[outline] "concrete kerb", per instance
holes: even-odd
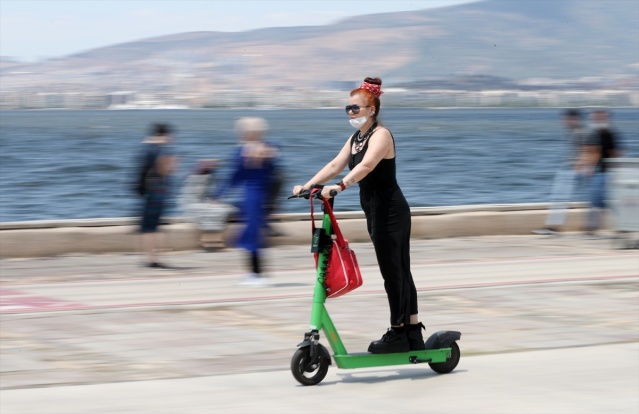
[[[136,219],[131,217],[71,220],[46,220],[40,221],[0,223],[0,258],[43,257],[77,253],[92,254],[119,252],[134,252],[138,250],[138,242],[136,236]],[[527,204],[459,206],[443,207],[425,207],[412,209],[412,238],[429,239],[491,235],[513,235],[528,234],[533,230],[543,226],[549,205],[545,203]],[[273,225],[285,235],[271,239],[271,245],[296,245],[310,242],[310,215],[302,213],[292,214],[281,214],[273,216]],[[182,217],[168,217],[164,227],[170,248],[177,251],[199,249],[199,233],[195,226]],[[351,242],[369,242],[363,211],[351,212],[335,212],[343,232]],[[579,230],[585,211],[585,203],[571,203],[563,230],[569,231]],[[225,231],[224,238],[229,242],[240,225],[231,222]],[[316,213],[315,218],[320,219],[322,213]]]

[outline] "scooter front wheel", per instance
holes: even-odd
[[[445,362],[437,363],[429,363],[429,366],[436,372],[440,374],[444,374],[449,373],[454,370],[458,363],[460,359],[461,355],[459,347],[457,342],[452,342],[450,346],[451,350],[450,356]]]
[[[305,347],[297,350],[294,354],[291,360],[291,370],[294,377],[301,385],[315,385],[321,382],[327,374],[330,363],[321,352],[317,363],[311,364],[310,347]],[[318,345],[320,348],[322,345]]]

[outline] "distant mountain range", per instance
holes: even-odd
[[[635,0],[488,0],[457,6],[417,11],[367,15],[351,18],[327,26],[271,28],[236,33],[206,32],[183,33],[120,44],[31,64],[0,60],[0,76],[8,87],[23,86],[72,90],[90,87],[97,88],[149,90],[255,88],[327,88],[343,85],[351,85],[367,76],[381,76],[385,85],[402,85],[432,80],[468,76],[486,76],[520,80],[534,78],[573,79],[592,77],[639,76],[639,2]]]

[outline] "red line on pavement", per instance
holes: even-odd
[[[40,311],[56,310],[60,310],[64,309],[68,310],[72,310],[81,305],[56,298],[32,295],[26,293],[23,295],[15,295],[7,297],[0,297],[0,313],[24,313]]]
[[[0,289],[0,296],[23,295],[24,293],[20,291],[11,289]]]

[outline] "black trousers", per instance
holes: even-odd
[[[261,258],[258,252],[257,251],[253,251],[248,253],[248,262],[249,268],[253,273],[257,275],[261,275],[262,266],[261,265]]]
[[[418,313],[417,293],[410,267],[410,243],[411,221],[410,209],[401,191],[396,191],[390,200],[380,200],[373,194],[368,199],[362,195],[360,200],[366,216],[368,231],[373,243],[380,271],[382,275],[390,309],[390,325],[408,324],[410,320],[410,315]]]

